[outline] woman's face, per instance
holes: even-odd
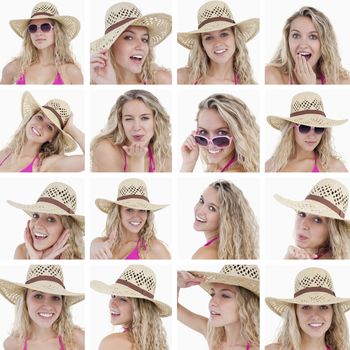
[[[140,210],[131,208],[123,207],[123,205],[120,209],[121,221],[123,227],[128,233],[137,234],[139,233],[147,221],[148,213],[146,210]]]
[[[147,27],[133,26],[129,26],[119,37],[112,46],[112,51],[114,55],[117,66],[123,70],[127,71],[134,74],[138,74],[141,73],[143,65],[149,52],[149,36]]]
[[[112,325],[121,325],[125,327],[126,328],[128,328],[132,321],[132,306],[130,298],[113,295],[111,295],[111,298],[109,303],[109,307]]]
[[[303,333],[308,336],[312,338],[320,338],[324,339],[325,334],[330,327],[332,322],[333,314],[333,309],[332,305],[296,305],[296,313],[299,325]]]
[[[154,120],[153,111],[143,102],[137,99],[125,103],[122,108],[122,124],[124,131],[126,135],[128,145],[135,143],[140,143],[144,145],[148,145],[154,135]]]
[[[36,143],[43,144],[47,142],[52,142],[58,132],[58,129],[53,122],[40,111],[33,115],[26,125],[26,136],[28,140]]]
[[[213,283],[210,292],[211,298],[209,302],[209,308],[210,316],[209,320],[211,325],[214,327],[222,327],[230,325],[235,325],[239,326],[240,321],[239,316],[239,307],[236,296],[237,290],[235,286],[219,283]]]
[[[297,147],[303,151],[307,152],[311,152],[314,151],[319,144],[322,138],[323,134],[315,133],[315,129],[313,128],[312,127],[308,133],[300,133],[299,128],[296,124],[294,127],[294,134],[295,140]]]
[[[233,136],[231,132],[227,123],[223,119],[220,115],[217,110],[211,109],[202,109],[199,113],[198,117],[197,130],[197,134],[205,137],[211,139],[216,136],[223,136],[223,135],[231,137]],[[211,143],[206,146],[199,146],[204,151],[209,164],[213,164],[218,165],[225,162],[229,161],[233,157],[235,146],[233,140],[228,147],[221,148]]]
[[[33,25],[37,25],[36,33],[32,33],[28,30],[33,45],[39,50],[45,49],[55,45],[55,41],[54,28],[53,30],[54,23],[47,19],[33,19],[35,20],[31,20],[28,26]],[[45,31],[46,29],[50,31]],[[42,29],[43,27],[44,31]]]
[[[219,210],[220,206],[218,198],[217,190],[210,185],[203,193],[200,198],[194,209],[195,219],[193,226],[196,231],[199,231],[213,234],[217,234],[219,229],[220,219],[220,215]]]
[[[201,41],[204,49],[210,60],[218,64],[223,64],[233,59],[233,56],[236,48],[235,43],[235,38],[231,27],[226,29],[205,33],[201,34]]]
[[[328,218],[302,212],[298,212],[296,217],[294,230],[295,234],[296,245],[300,248],[305,249],[309,249],[316,250],[328,246],[329,239],[328,222]]]
[[[316,29],[312,21],[309,17],[301,16],[293,20],[291,23],[288,40],[290,52],[293,58],[295,63],[298,55],[304,56],[307,62],[314,68],[321,56],[321,44],[319,34]]]
[[[47,249],[53,246],[61,235],[63,233],[64,229],[60,216],[52,214],[33,213],[29,224],[30,233],[33,241],[33,245],[36,250],[42,251]]]
[[[62,296],[58,295],[50,294],[38,291],[32,290],[28,290],[26,297],[26,302],[29,316],[32,321],[38,326],[44,328],[50,328],[60,315],[62,310],[63,305],[63,301]]]

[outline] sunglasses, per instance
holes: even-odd
[[[47,33],[51,31],[53,29],[53,25],[50,23],[43,23],[39,25],[34,24],[30,24],[28,27],[28,32],[32,34],[36,33],[39,28],[40,28],[41,32]]]
[[[321,127],[313,127],[301,124],[297,124],[293,127],[299,128],[298,129],[301,134],[306,134],[310,132],[312,130],[317,134],[322,134],[325,130],[325,128]]]
[[[194,135],[194,138],[197,144],[205,147],[211,144],[220,148],[224,148],[230,146],[230,145],[232,141],[233,137],[227,136],[226,135],[220,136],[216,136],[210,139],[207,138],[201,135]]]

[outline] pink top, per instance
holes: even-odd
[[[33,172],[33,166],[35,162],[39,160],[39,155],[36,155],[34,159],[33,159],[31,163],[29,163],[26,167],[19,171],[20,172]],[[10,152],[4,159],[0,161],[0,168],[4,162],[8,159],[11,154]]]
[[[55,79],[52,84],[55,85],[63,85],[64,83],[64,82],[59,72],[57,70],[57,73],[55,77]],[[26,84],[25,75],[23,74],[21,74],[16,82],[17,85],[24,85]]]
[[[154,159],[152,150],[150,145],[148,145],[148,152],[150,165],[149,168],[149,172],[155,172],[156,168]],[[127,159],[125,151],[124,154],[124,162],[123,171],[126,172],[127,166]]]
[[[240,84],[239,83],[239,79],[238,77],[234,72],[233,76],[232,81],[234,85]],[[201,77],[200,78],[196,80],[193,84],[194,85],[198,85],[199,81],[200,81]]]
[[[204,245],[202,246],[204,247],[209,246],[214,242],[219,239],[219,235],[216,236],[210,240]]]
[[[61,336],[58,336],[59,343],[60,347],[60,350],[65,350],[63,342]],[[28,340],[26,337],[23,350],[27,350],[27,340]]]
[[[226,164],[222,169],[220,172],[225,172],[236,160],[236,155],[234,155],[234,157],[226,163]]]
[[[126,260],[139,260],[141,259],[139,255],[139,247],[140,239],[139,239],[136,244],[135,247],[129,254],[125,259]],[[145,250],[146,248],[146,246],[143,240],[142,241],[142,249]]]
[[[312,171],[313,173],[317,173],[320,172],[317,165],[317,157],[315,153],[314,161],[314,165]]]

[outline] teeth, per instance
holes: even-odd
[[[41,136],[41,135],[33,126],[32,128],[33,134],[34,132],[37,136]]]
[[[314,327],[321,327],[322,325],[322,323],[310,323],[309,326]]]
[[[111,312],[111,315],[114,316],[119,316],[120,314],[115,312]]]
[[[220,152],[220,150],[210,150],[209,148],[208,152],[211,154],[216,154]]]
[[[45,318],[49,318],[53,316],[53,313],[39,313],[40,316]]]
[[[206,220],[198,216],[196,216],[196,220],[204,223],[205,221],[206,223]]]
[[[49,235],[41,233],[37,232],[34,232],[35,237],[41,238],[45,238]]]
[[[220,315],[220,314],[213,311],[211,311],[210,314],[213,315]]]
[[[142,223],[140,222],[130,222],[131,225],[136,226],[140,225]]]
[[[222,49],[220,50],[213,51],[215,52],[213,53],[220,54],[226,51],[226,49]]]
[[[143,56],[141,55],[132,55],[131,58],[134,59],[142,60],[143,58]]]

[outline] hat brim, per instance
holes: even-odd
[[[67,290],[61,286],[57,283],[52,282],[48,281],[37,281],[29,284],[25,284],[17,283],[2,279],[0,279],[0,293],[9,301],[13,304],[16,304],[17,301],[22,294],[24,289],[34,290],[55,295],[61,295],[67,298],[68,305],[72,305],[81,301],[85,298],[84,294],[80,293],[74,293]]]
[[[124,285],[117,283],[109,285],[101,281],[94,280],[90,282],[91,288],[100,293],[119,296],[134,298],[144,299],[149,301],[153,303],[158,307],[159,311],[161,317],[165,317],[170,316],[172,312],[170,306],[162,302],[148,297]]]
[[[237,26],[243,34],[244,41],[247,42],[256,36],[259,31],[259,18],[253,18],[237,23],[231,23],[224,21],[216,21],[205,24],[203,27],[197,30],[189,32],[182,32],[177,34],[177,39],[178,43],[188,49],[192,49],[194,45],[195,41],[200,34],[214,31],[221,30],[231,27]]]
[[[299,212],[303,212],[307,213],[321,216],[341,220],[348,220],[341,217],[335,212],[326,206],[319,202],[313,201],[315,200],[308,199],[301,201],[296,201],[290,200],[279,195],[275,193],[274,198],[282,204]]]
[[[78,19],[72,16],[55,16],[39,15],[32,18],[26,19],[16,19],[9,22],[11,27],[15,32],[16,34],[22,38],[24,38],[24,34],[27,29],[29,23],[33,20],[41,19],[45,19],[54,20],[60,23],[63,27],[69,41],[70,41],[76,37],[80,30],[80,23]]]
[[[309,126],[314,127],[320,127],[327,128],[336,126],[346,123],[347,119],[340,120],[336,120],[323,117],[317,114],[306,114],[306,115],[289,118],[280,117],[276,116],[268,116],[267,119],[268,123],[274,128],[278,130],[282,130],[288,123],[300,124]]]
[[[323,305],[340,304],[344,313],[350,309],[350,298],[342,298],[336,297],[330,294],[322,292],[311,292],[309,293],[305,293],[296,297],[292,299],[283,299],[268,297],[265,300],[270,309],[278,315],[281,316],[289,306],[293,304],[306,305]]]
[[[163,41],[171,32],[172,28],[172,21],[171,16],[164,13],[153,13],[135,19],[128,22],[116,28],[90,44],[90,50],[92,54],[93,54],[109,49],[122,33],[130,26],[139,26],[146,27],[149,31],[150,40],[149,42],[152,47],[157,45]]]
[[[157,211],[169,205],[153,204],[148,202],[148,201],[141,199],[128,199],[116,201],[114,202],[109,200],[103,199],[97,199],[96,198],[95,203],[98,208],[105,213],[108,213],[113,206],[118,205],[130,208],[139,210],[156,211]]]
[[[238,276],[232,276],[227,274],[210,272],[196,271],[189,271],[192,275],[199,277],[204,277],[206,278],[205,282],[201,283],[200,286],[209,293],[212,287],[211,286],[212,283],[220,283],[225,284],[242,287],[252,292],[259,297],[260,293],[259,282],[258,280],[254,280],[250,278]]]
[[[64,145],[65,152],[70,152],[74,151],[77,147],[75,140],[67,133],[62,129],[57,118],[54,113],[44,107],[40,106],[31,94],[31,93],[27,91],[23,93],[22,100],[22,116],[23,120],[22,121],[24,124],[28,122],[35,112],[41,110],[44,115],[57,127],[58,131],[62,133],[63,137]]]

